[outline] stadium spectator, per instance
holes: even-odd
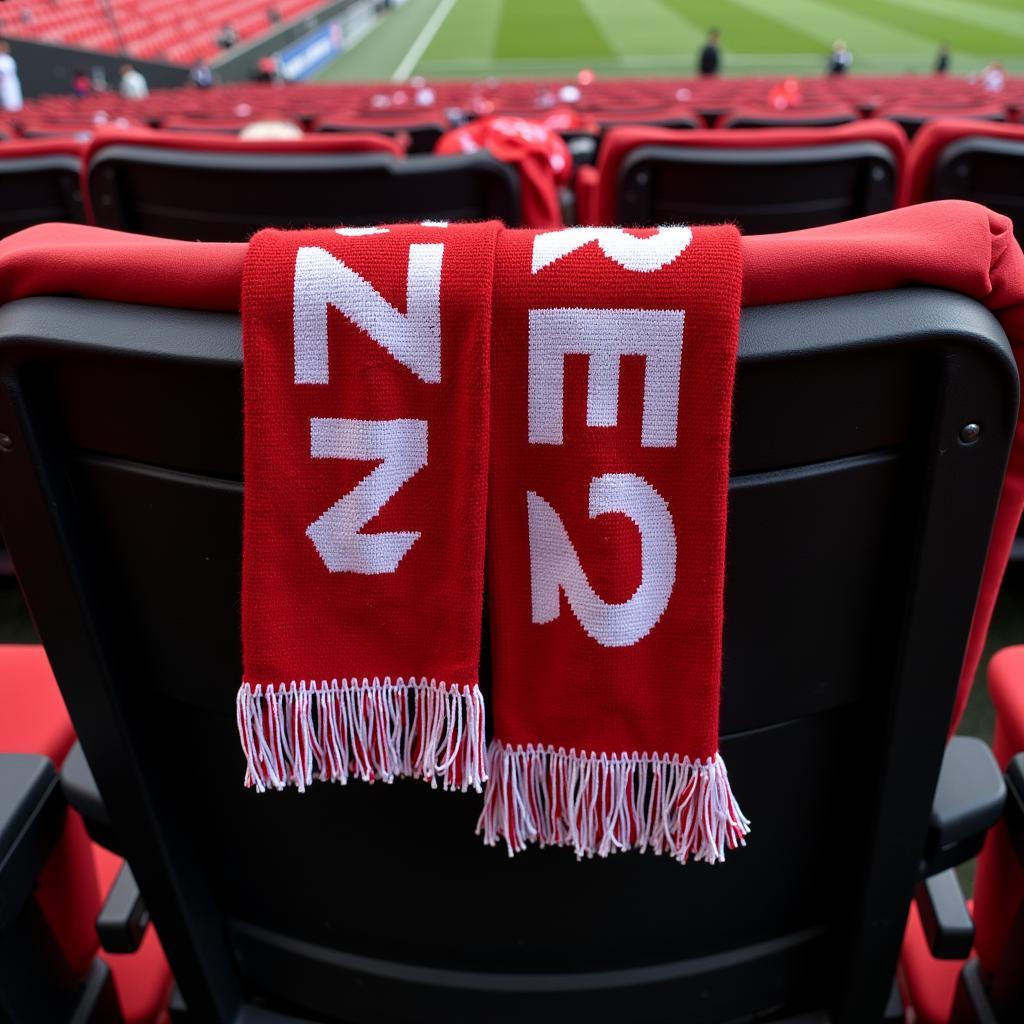
[[[268,119],[249,123],[243,128],[238,137],[243,140],[250,141],[289,141],[304,138],[304,132],[300,126],[292,122],[284,120],[272,120]]]
[[[0,108],[9,112],[21,111],[23,104],[22,90],[16,62],[10,53],[9,44],[5,41],[0,41]]]
[[[281,13],[274,4],[267,7],[266,13],[267,19],[269,24],[274,25],[278,24],[282,19]]]
[[[982,84],[986,91],[993,93],[1001,92],[1005,84],[1005,73],[1002,65],[998,62],[992,62],[982,71],[981,78]]]
[[[949,71],[951,62],[950,46],[946,43],[942,43],[939,48],[936,60],[935,69],[935,73],[939,75],[944,75]]]
[[[828,70],[831,75],[845,74],[848,70],[853,60],[852,54],[843,40],[836,40],[833,45],[829,60]]]
[[[720,65],[720,52],[719,48],[720,30],[712,27],[708,32],[705,44],[700,52],[698,65],[700,74],[707,77],[713,76],[718,73]]]
[[[214,83],[214,78],[212,70],[204,60],[200,59],[190,69],[189,76],[191,83],[198,88],[203,89],[209,89]]]
[[[83,99],[89,96],[93,93],[93,87],[92,80],[88,74],[84,69],[79,68],[74,71],[71,82],[72,93],[79,99]]]
[[[273,57],[268,55],[258,59],[255,72],[253,77],[255,81],[265,83],[272,83],[278,79],[278,66],[276,61]]]
[[[237,31],[231,23],[225,23],[217,35],[215,40],[218,46],[222,49],[230,49],[238,43],[239,39],[239,35]]]
[[[121,64],[120,73],[119,93],[126,99],[139,100],[145,99],[149,94],[148,84],[144,76],[129,63]]]

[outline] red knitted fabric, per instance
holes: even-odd
[[[238,695],[238,725],[247,763],[245,782],[260,789],[324,780],[422,778],[449,788],[479,788],[484,778],[484,709],[478,683],[483,578],[488,426],[488,355],[491,281],[497,223],[446,229],[444,225],[258,233],[248,248],[243,279],[245,478],[242,606],[244,679]]]
[[[741,288],[740,238],[734,227],[634,230],[574,228],[556,232],[503,232],[499,238],[494,303],[491,494],[488,535],[495,739],[489,750],[489,778],[480,829],[489,845],[504,839],[511,854],[531,842],[572,846],[579,857],[637,848],[714,862],[743,840],[748,825],[732,796],[717,746],[730,422]]]
[[[557,186],[568,184],[574,170],[572,156],[565,142],[557,132],[539,123],[516,117],[501,116],[480,119],[445,133],[435,145],[435,153],[442,154],[470,153],[485,149],[498,159],[515,166],[519,176],[523,226],[536,228],[558,228],[564,223]]]

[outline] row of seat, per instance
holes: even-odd
[[[267,16],[271,7],[275,9],[279,20],[292,18],[319,5],[319,0],[220,0],[203,4],[190,4],[185,11],[176,0],[82,0],[19,0],[15,9],[0,12],[0,32],[9,37],[70,45],[103,52],[122,52],[129,56],[188,64],[198,59],[210,60],[220,52],[216,37],[223,25],[231,23],[241,41],[270,31],[276,23]]]
[[[0,230],[4,235],[45,220],[77,222],[173,238],[225,241],[243,240],[263,226],[360,225],[407,219],[461,220],[497,217],[509,225],[552,226],[551,209],[559,222],[556,172],[534,153],[525,153],[519,167],[492,158],[486,152],[406,156],[393,139],[377,134],[340,133],[278,142],[241,141],[231,136],[142,131],[105,131],[86,144],[56,140],[14,143],[0,149]],[[604,137],[596,166],[578,168],[575,186],[575,221],[585,225],[736,221],[748,235],[816,226],[937,198],[972,198],[1010,216],[1018,227],[1024,226],[1024,126],[965,121],[936,122],[922,131],[909,148],[897,126],[877,120],[830,128],[729,131],[616,128]]]

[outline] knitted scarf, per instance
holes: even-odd
[[[531,842],[571,846],[580,857],[632,848],[715,862],[744,838],[748,825],[733,799],[718,747],[728,455],[741,285],[740,239],[734,228],[673,228],[637,231],[579,228],[547,233],[503,232],[499,241],[492,352],[492,437],[489,560],[495,738],[489,749],[489,782],[479,828],[488,844],[504,839],[511,853]]]
[[[739,237],[733,228],[500,230],[494,225],[409,226],[258,234],[249,246],[243,284],[246,431],[243,593],[244,680],[237,701],[247,783],[261,789],[324,779],[417,777],[461,789],[487,782],[479,828],[486,843],[565,845],[584,857],[634,848],[715,862],[744,839],[748,826],[733,797],[717,745],[729,438],[741,284]],[[494,735],[485,757],[483,701],[477,683],[483,591],[485,499]]]
[[[242,616],[244,679],[237,698],[238,725],[247,765],[245,783],[261,790],[322,780],[421,778],[448,788],[480,788],[485,776],[484,707],[478,684],[485,528],[490,301],[496,222],[453,229],[429,225],[258,233],[249,246],[242,280],[245,421]]]

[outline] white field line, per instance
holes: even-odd
[[[392,75],[392,80],[397,82],[406,80],[419,62],[424,53],[445,20],[455,5],[456,0],[441,0],[434,12],[412,44],[405,56]]]

